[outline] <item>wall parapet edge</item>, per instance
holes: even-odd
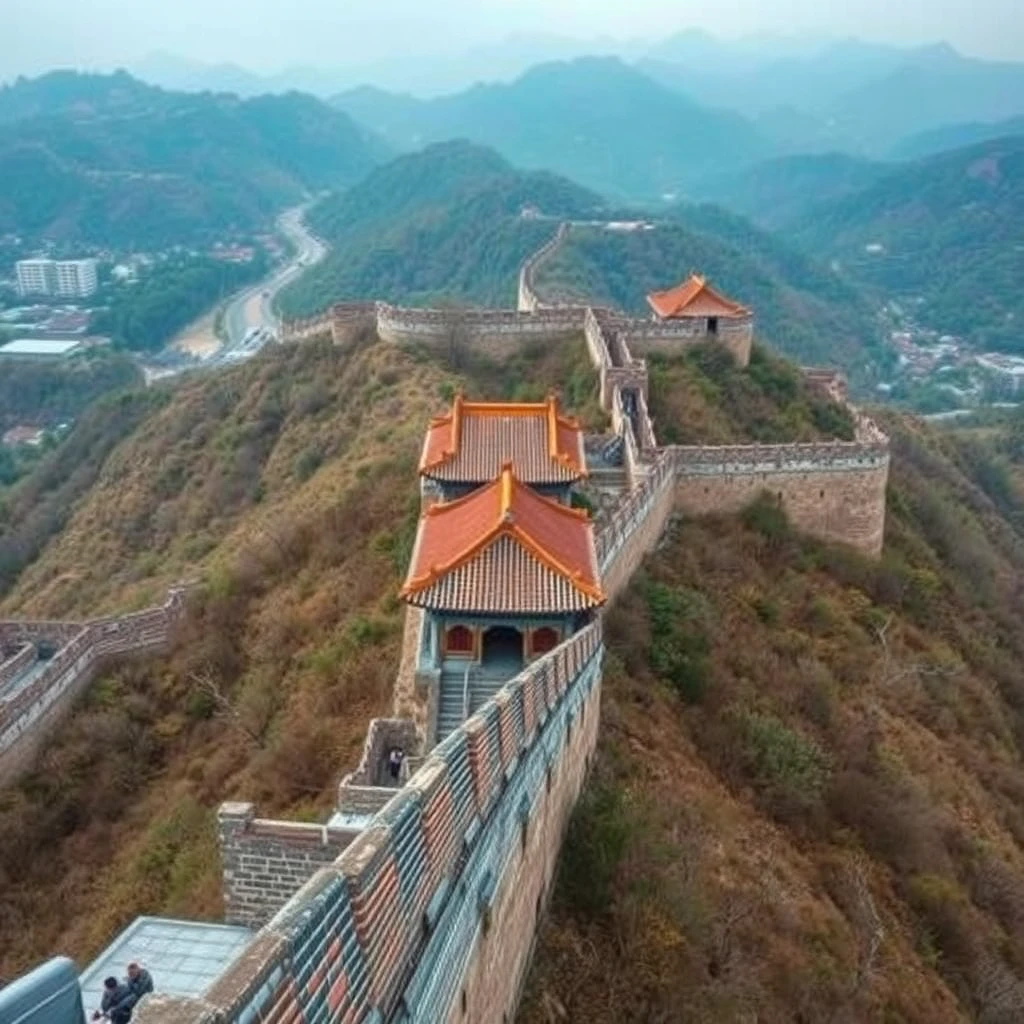
[[[32,754],[47,732],[94,677],[109,661],[118,657],[162,650],[168,645],[173,627],[183,613],[185,587],[173,587],[163,605],[127,615],[102,617],[77,624],[62,622],[0,622],[0,635],[9,639],[13,637],[35,645],[44,641],[60,644],[53,656],[44,662],[37,676],[10,696],[0,699],[0,782],[10,781],[30,765]]]
[[[254,1018],[277,1023],[321,1000],[328,989],[341,994],[332,1011],[338,1019],[350,1012],[356,1020],[375,1008],[387,1019],[397,1008],[402,990],[427,942],[446,936],[442,929],[426,935],[422,915],[434,920],[460,895],[454,883],[467,856],[503,841],[504,831],[489,832],[490,826],[516,816],[519,807],[509,807],[502,797],[544,737],[562,742],[551,730],[567,725],[555,712],[576,708],[597,681],[602,646],[600,621],[591,624],[521,672],[492,700],[436,747],[413,777],[332,864],[318,871],[278,912],[201,1001],[203,1011],[228,1024]],[[151,1012],[144,1002],[137,1013],[140,1024],[172,1019],[174,1000],[164,1000]],[[244,806],[229,808],[229,815],[246,820],[251,811]],[[443,1003],[451,994],[446,988],[435,995]]]

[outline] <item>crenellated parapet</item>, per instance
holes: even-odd
[[[568,233],[570,226],[568,222],[561,222],[554,236],[524,262],[519,272],[517,309],[521,311],[534,312],[545,306],[536,291],[535,276],[542,263],[551,257],[561,245]]]
[[[464,657],[486,647],[488,615],[429,624],[422,608],[410,606],[396,691],[396,717],[371,721],[359,765],[339,783],[336,812],[326,824],[261,819],[252,803],[224,803],[218,815],[227,919],[260,929],[232,965],[200,997],[148,996],[135,1011],[138,1024],[288,1024],[301,1020],[365,1022],[494,1022],[513,1019],[539,921],[552,888],[561,841],[596,746],[600,709],[602,628],[598,603],[555,622],[526,619],[518,658],[504,675],[474,678]],[[337,304],[318,316],[283,324],[283,341],[327,337],[344,346],[373,330],[386,342],[443,349],[464,345],[500,358],[524,344],[583,334],[611,423],[611,435],[579,440],[581,479],[591,456],[608,498],[594,527],[583,513],[561,509],[586,536],[592,588],[602,601],[614,599],[657,545],[672,514],[733,514],[768,493],[799,530],[876,555],[882,550],[890,442],[875,422],[847,402],[845,379],[830,370],[804,370],[808,385],[851,410],[855,439],[791,444],[659,446],[648,406],[647,352],[673,351],[714,338],[743,367],[749,362],[752,315],[693,275],[679,287],[649,297],[657,318],[644,321],[601,308],[543,303],[536,290],[536,271],[565,238],[565,225],[520,270],[518,310],[410,309],[379,302]],[[185,601],[179,587],[159,609],[85,622],[0,622],[0,783],[27,762],[37,744],[110,657],[165,649]],[[451,560],[446,614],[469,595],[546,593],[550,612],[555,603],[550,586],[513,587],[507,534],[514,530],[535,555],[548,550],[529,530],[531,519],[556,517],[526,500],[507,461],[495,486],[499,501],[471,490],[495,515],[505,561],[479,594],[470,586],[492,563]],[[437,727],[446,694],[460,706],[443,732]],[[388,770],[388,753],[398,747],[405,755],[397,780]],[[446,681],[441,639],[454,664]],[[461,522],[463,534],[481,520],[475,513]],[[430,560],[424,584],[438,585]],[[555,556],[546,571],[569,564]]]
[[[37,749],[100,670],[118,657],[163,651],[168,645],[173,627],[184,612],[184,588],[172,588],[164,605],[132,614],[100,618],[80,623],[0,621],[0,658],[5,648],[18,647],[7,661],[0,661],[0,784],[8,783],[31,764]]]
[[[537,270],[563,242],[571,226],[563,223],[545,245],[524,262],[519,275],[519,309],[411,309],[383,303],[335,306],[324,317],[285,326],[284,335],[321,331],[326,319],[336,340],[347,336],[344,324],[372,321],[381,339],[398,344],[426,344],[436,348],[461,344],[498,358],[531,341],[563,339],[582,332],[599,379],[601,403],[612,419],[612,431],[620,438],[627,479],[638,487],[661,450],[648,406],[648,368],[643,355],[654,352],[677,352],[687,346],[712,341],[723,346],[741,367],[749,363],[754,313],[714,291],[704,278],[694,275],[675,289],[649,296],[656,315],[646,320],[599,307],[545,303],[537,288]],[[735,511],[737,501],[753,499],[756,487],[775,494],[800,526],[816,536],[847,542],[872,553],[879,551],[884,524],[884,491],[888,465],[888,438],[869,418],[848,403],[845,377],[831,369],[809,368],[802,372],[809,386],[851,410],[856,430],[856,441],[782,446],[732,446],[676,450],[671,459],[678,480],[679,508],[695,512]],[[805,493],[812,477],[818,490],[817,513]],[[694,491],[697,478],[709,478]],[[842,505],[851,509],[848,515],[839,514]]]
[[[497,1021],[514,1012],[538,915],[550,892],[559,845],[596,743],[602,649],[600,622],[595,622],[511,680],[498,695],[431,752],[417,772],[334,861],[316,872],[256,936],[231,967],[199,1000],[153,995],[139,1006],[135,1019],[144,1024],[259,1021],[282,1024],[326,1010],[330,1020],[401,1019],[429,1024],[457,1016],[476,1021]],[[249,808],[239,807],[237,816],[247,820]]]

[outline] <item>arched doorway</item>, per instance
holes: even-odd
[[[517,628],[506,626],[493,626],[484,631],[482,642],[482,655],[481,662],[484,669],[493,669],[510,670],[514,673],[519,671],[523,666],[523,635]]]

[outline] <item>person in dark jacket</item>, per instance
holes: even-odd
[[[114,977],[107,977],[104,982],[104,991],[101,1003],[101,1009],[94,1012],[92,1019],[96,1021],[107,1018],[112,1024],[128,1024],[131,1018],[132,994],[127,985],[121,983]]]
[[[401,767],[404,757],[404,753],[401,748],[395,747],[390,750],[388,757],[388,770],[392,779],[396,784],[399,780]]]
[[[151,993],[154,989],[153,981],[150,973],[136,962],[128,964],[126,984],[133,997],[131,1004],[132,1008],[141,1000],[144,995]]]

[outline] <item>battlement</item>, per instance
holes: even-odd
[[[493,1021],[514,1010],[538,910],[549,891],[561,837],[582,781],[596,737],[602,647],[599,622],[578,633],[509,682],[496,698],[435,748],[411,780],[332,863],[318,871],[256,936],[231,969],[198,1001],[155,995],[139,1006],[139,1024],[262,1021],[283,1024],[326,1004],[334,1020],[390,1019],[399,1011],[410,1021],[444,1021],[459,1004],[470,1020]],[[246,818],[249,809],[238,807],[236,817]]]
[[[328,321],[336,341],[346,336],[346,325],[372,317],[380,338],[393,343],[443,345],[457,341],[499,358],[532,339],[558,340],[582,331],[599,380],[601,403],[612,419],[612,432],[621,439],[624,467],[631,487],[641,484],[662,452],[647,405],[649,373],[643,353],[678,350],[711,339],[731,353],[738,366],[746,366],[751,353],[753,315],[741,307],[726,317],[689,316],[643,319],[602,308],[545,303],[537,285],[537,270],[565,240],[572,226],[563,222],[550,240],[522,264],[519,277],[518,310],[462,310],[410,309],[382,303],[335,306],[322,317],[285,326],[285,337],[322,329]],[[884,493],[888,470],[889,439],[870,419],[848,403],[845,377],[831,369],[809,368],[801,372],[809,385],[831,400],[846,405],[854,415],[856,440],[776,445],[675,446],[668,461],[677,480],[677,509],[694,514],[732,513],[763,491],[774,493],[799,528],[824,539],[842,541],[874,555],[880,551],[884,529]]]
[[[7,784],[30,765],[39,746],[95,676],[111,659],[166,649],[173,626],[184,610],[184,589],[173,588],[163,606],[123,616],[101,618],[80,623],[56,622],[0,622],[0,644],[19,647],[13,656],[0,664],[0,784]]]
[[[539,266],[560,247],[568,232],[569,224],[562,221],[553,237],[523,263],[519,273],[518,292],[518,309],[522,311],[535,312],[543,306],[535,288],[535,277]]]
[[[228,918],[263,927],[236,961],[200,998],[149,997],[137,1010],[139,1024],[286,1024],[301,1019],[433,1022],[448,1020],[499,1021],[513,1016],[541,912],[550,891],[562,836],[588,769],[597,736],[603,649],[600,617],[533,662],[426,754],[419,746],[431,712],[421,706],[416,667],[423,616],[409,609],[395,699],[405,717],[371,721],[360,763],[338,786],[338,814],[324,825],[260,819],[252,804],[223,804],[219,815]],[[594,542],[603,592],[613,600],[658,541],[673,511],[697,515],[734,513],[765,492],[775,497],[799,530],[876,554],[881,550],[889,456],[888,437],[854,407],[855,440],[769,445],[659,446],[647,406],[648,364],[634,354],[716,338],[741,366],[749,360],[751,319],[741,307],[712,331],[696,317],[641,321],[606,310],[570,305],[545,306],[536,294],[536,270],[565,238],[565,226],[521,268],[519,310],[412,310],[381,303],[344,304],[284,328],[286,340],[328,335],[341,345],[369,325],[391,343],[438,345],[458,339],[500,356],[524,341],[584,334],[614,434],[598,446],[606,474],[625,479],[625,490],[599,521]],[[25,685],[40,698],[84,685],[101,657],[165,644],[182,597],[174,595],[162,609],[86,623],[0,623],[0,697],[25,668],[25,645],[58,644],[42,694]],[[847,401],[842,376],[816,368],[806,372],[808,382],[835,401]],[[398,786],[385,775],[386,752],[395,745],[408,753]],[[0,702],[0,745],[4,736],[4,704]]]
[[[224,803],[218,810],[218,825],[224,885],[225,920],[227,924],[259,927],[265,924],[318,869],[333,863],[360,833],[360,828],[348,828],[300,822],[259,819],[252,803]]]

